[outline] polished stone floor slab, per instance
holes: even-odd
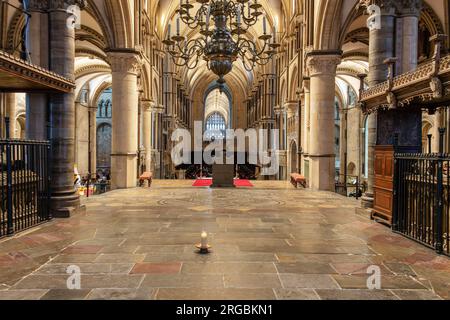
[[[155,180],[151,188],[139,188],[113,191],[103,195],[82,199],[87,209],[85,213],[75,215],[68,219],[58,219],[10,238],[0,239],[0,299],[53,299],[219,299],[268,300],[272,299],[301,300],[331,299],[384,300],[450,299],[450,259],[392,232],[387,228],[355,213],[355,208],[361,204],[354,199],[348,199],[332,193],[295,189],[287,182],[257,181],[253,189],[223,189],[193,188],[190,181],[165,181]],[[207,255],[200,255],[196,248],[202,231],[208,232],[212,252]],[[375,265],[380,271],[381,289],[369,291],[368,280]],[[79,268],[80,290],[69,290],[68,283],[73,267]]]

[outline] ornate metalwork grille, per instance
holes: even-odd
[[[0,175],[1,187],[0,196],[1,200],[0,213],[0,237],[7,235],[11,235],[16,232],[32,227],[45,221],[51,219],[50,210],[50,144],[46,142],[25,141],[13,140],[0,140]]]
[[[394,205],[393,230],[434,249],[439,253],[450,255],[449,237],[450,223],[449,219],[450,213],[450,201],[449,197],[450,185],[450,155],[442,153],[436,154],[395,154]]]

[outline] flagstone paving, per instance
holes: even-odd
[[[287,299],[411,299],[450,299],[450,259],[392,232],[388,228],[354,213],[359,201],[330,193],[295,189],[287,182],[257,181],[254,188],[224,189],[194,188],[191,181],[161,181],[155,180],[152,187],[113,191],[103,195],[83,199],[87,211],[67,219],[56,219],[46,224],[0,241],[0,299],[245,299],[254,300]],[[381,273],[381,290],[371,290],[367,287],[368,269],[377,265]],[[194,246],[200,241],[200,232],[208,231],[213,253],[199,256]],[[81,272],[81,289],[68,290],[68,266],[77,266]]]

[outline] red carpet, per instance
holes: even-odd
[[[209,187],[212,185],[213,181],[212,179],[198,179],[193,183],[193,187]],[[253,187],[253,184],[248,180],[239,179],[235,179],[234,181],[234,185],[237,187]]]
[[[237,187],[253,187],[253,184],[248,180],[241,179],[237,179],[234,181],[234,185]]]
[[[193,187],[208,187],[212,185],[212,179],[198,179],[194,181]]]

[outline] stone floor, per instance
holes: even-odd
[[[285,182],[257,182],[254,189],[223,189],[193,188],[190,181],[155,181],[152,188],[113,191],[107,194],[84,199],[88,212],[63,220],[56,220],[10,238],[0,240],[0,299],[289,299],[450,299],[450,259],[436,255],[433,251],[393,233],[387,228],[355,214],[355,208],[360,204],[354,199],[347,199],[334,194],[295,189]],[[382,270],[381,290],[367,290],[367,268],[375,264]],[[67,290],[67,271],[69,265],[77,265],[82,271],[80,290]],[[213,251],[211,255],[198,255],[193,245],[199,241],[201,230],[208,230]]]

